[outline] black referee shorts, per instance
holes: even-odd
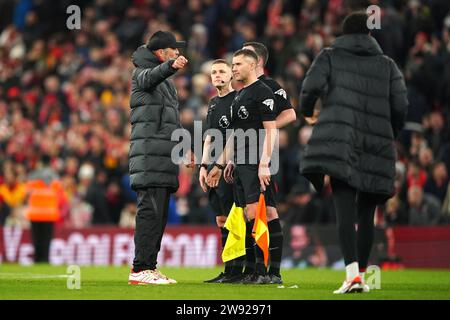
[[[258,165],[236,165],[234,172],[234,184],[236,204],[241,207],[244,207],[248,204],[254,203],[259,201],[260,191],[260,184],[258,174]],[[265,196],[266,206],[276,207],[276,184],[274,181],[274,176],[271,176],[270,184],[266,187]]]
[[[209,202],[213,210],[217,216],[228,216],[233,204],[234,200],[233,185],[226,183],[222,175],[217,188],[210,188],[208,196],[209,198]]]

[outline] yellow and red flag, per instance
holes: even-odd
[[[255,220],[252,232],[252,236],[254,237],[256,243],[260,248],[263,252],[264,256],[264,263],[266,267],[268,266],[269,246],[269,232],[267,222],[266,206],[265,202],[265,198],[263,193],[261,193],[260,196],[256,211]]]

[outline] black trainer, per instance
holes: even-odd
[[[238,275],[232,279],[231,279],[227,282],[226,283],[238,284],[242,284],[242,281],[251,274],[243,273]]]
[[[243,278],[243,274],[229,274],[231,275],[226,275],[223,279],[222,277],[221,283],[239,283],[241,282]]]
[[[240,276],[242,277],[237,281],[234,283],[243,284],[245,282],[251,281],[249,280],[252,279],[254,274],[252,273],[244,273]]]
[[[269,284],[270,280],[271,279],[267,276],[265,275],[253,274],[243,279],[241,283],[244,284],[251,284],[256,285],[265,284]]]
[[[224,272],[221,272],[218,276],[214,278],[209,280],[205,280],[204,283],[221,283],[221,280],[227,276]]]
[[[270,274],[268,275],[269,279],[269,284],[282,284],[283,282],[281,276],[281,275]]]

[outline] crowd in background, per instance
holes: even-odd
[[[58,175],[65,192],[65,197],[60,224],[70,227],[80,228],[96,224],[114,224],[132,228],[134,221],[136,196],[129,186],[128,168],[130,75],[134,68],[130,59],[132,52],[158,30],[169,30],[189,43],[183,53],[189,60],[189,67],[172,77],[179,95],[181,124],[192,132],[194,120],[205,120],[208,100],[217,93],[209,81],[210,61],[219,58],[228,58],[247,41],[260,41],[267,45],[270,55],[266,71],[287,90],[296,109],[304,76],[316,54],[324,47],[331,45],[339,34],[342,20],[350,11],[374,4],[381,7],[381,29],[373,32],[385,53],[394,59],[404,72],[407,83],[410,106],[405,127],[397,141],[398,154],[396,187],[398,194],[377,210],[376,223],[380,225],[429,225],[450,223],[450,193],[448,174],[450,167],[450,6],[449,0],[381,0],[359,1],[333,0],[136,0],[132,1],[116,0],[51,1],[47,0],[6,0],[0,2],[0,164],[0,224],[27,226],[23,211],[26,201],[26,183],[28,174],[40,166],[50,166]],[[299,116],[295,123],[280,131],[279,214],[284,222],[290,224],[334,224],[335,220],[330,188],[318,195],[299,173],[300,157],[313,129]],[[180,172],[180,189],[171,198],[169,223],[213,223],[215,219],[206,195],[199,189],[197,172],[182,166]],[[81,9],[81,30],[68,30],[66,7],[76,3]]]

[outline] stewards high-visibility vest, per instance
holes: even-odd
[[[58,193],[61,189],[59,181],[54,181],[48,187],[43,180],[35,180],[28,183],[27,185],[30,195],[28,202],[28,206],[26,210],[26,215],[29,220],[33,222],[55,222],[59,220],[60,216]]]

